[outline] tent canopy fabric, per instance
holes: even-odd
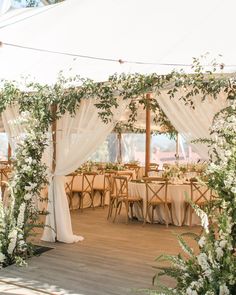
[[[222,53],[224,63],[231,66],[226,68],[228,72],[236,70],[235,50],[236,42],[233,36],[235,24],[234,12],[236,7],[235,1],[229,0],[225,3],[221,1],[205,0],[194,1],[182,0],[178,1],[170,0],[163,1],[159,0],[102,0],[98,1],[88,0],[66,0],[58,4],[35,8],[27,8],[11,10],[0,17],[0,41],[4,44],[0,49],[0,77],[7,79],[18,79],[22,76],[30,75],[39,81],[48,83],[55,82],[58,72],[63,70],[66,76],[76,74],[99,81],[107,80],[108,76],[116,72],[135,73],[133,72],[146,73],[156,72],[161,74],[169,72],[174,68],[184,68],[187,72],[191,72],[191,67],[184,67],[192,63],[192,58],[210,52],[212,57]],[[28,49],[6,45],[8,44],[32,48]],[[55,53],[44,52],[49,50]],[[82,55],[88,58],[78,57]],[[130,61],[123,63],[118,61]]]

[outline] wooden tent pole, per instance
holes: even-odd
[[[52,155],[52,182],[53,180],[56,167],[56,145],[57,135],[56,137],[57,123],[56,115],[57,109],[57,105],[55,104],[54,103],[51,107],[52,123],[51,127],[52,137],[52,150],[53,148]],[[53,209],[54,213],[55,237],[55,241],[57,241],[57,230],[56,217],[55,204],[55,200],[54,187],[53,190]]]
[[[7,160],[8,158],[8,164],[12,163],[11,162],[12,151],[11,148],[10,144],[8,142],[8,155]]]
[[[146,106],[146,145],[145,162],[145,174],[146,178],[148,176],[148,172],[150,168],[150,158],[151,140],[151,117],[150,102],[151,96],[149,92],[148,94],[146,94],[147,105]]]
[[[118,140],[118,155],[117,159],[118,163],[121,163],[122,161],[122,151],[121,140],[122,136],[121,138],[121,132],[118,132],[117,136]]]
[[[176,161],[180,160],[179,159],[179,133],[177,133],[176,142],[176,153],[175,158],[176,156]]]

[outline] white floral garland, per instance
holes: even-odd
[[[27,240],[30,234],[30,230],[35,226],[44,226],[38,223],[38,217],[41,212],[37,209],[36,202],[40,201],[40,191],[47,181],[46,176],[46,166],[41,163],[42,154],[47,141],[47,137],[38,120],[34,119],[29,112],[23,112],[15,124],[23,123],[27,126],[24,135],[24,137],[20,142],[15,152],[15,169],[9,184],[10,198],[10,202],[9,206],[4,207],[1,198],[0,201],[0,266],[5,266],[15,262],[21,265],[25,264],[25,259],[32,254],[32,244]]]

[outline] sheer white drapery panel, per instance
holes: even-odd
[[[14,152],[20,140],[23,139],[24,132],[25,128],[23,124],[22,124],[19,119],[20,117],[19,112],[19,108],[17,105],[7,107],[5,111],[2,114],[2,120],[5,132],[7,133],[8,139],[13,152]]]
[[[25,124],[22,120],[22,116],[19,111],[19,106],[16,104],[6,108],[6,109],[2,114],[2,121],[4,128],[4,129],[7,134],[10,145],[13,152],[13,154],[19,142],[24,139],[25,133],[25,129],[26,125]],[[52,152],[50,144],[51,140],[51,135],[52,134],[48,133],[48,145],[45,150],[43,156],[42,161],[49,167],[50,167],[52,159]]]
[[[4,129],[6,133],[14,156],[15,150],[20,142],[24,140],[25,134],[25,130],[26,126],[25,124],[22,120],[22,114],[20,114],[19,110],[19,106],[16,104],[8,107],[6,109],[2,114],[2,121]],[[48,167],[48,172],[47,170],[48,175],[52,174],[50,172],[52,160],[52,148],[50,143],[51,141],[51,135],[52,134],[48,133],[48,144],[44,151],[42,159],[42,162],[46,164]],[[39,201],[34,204],[36,204],[38,209],[41,210],[45,209],[46,203],[47,202],[43,202]],[[47,190],[45,188],[43,195],[45,198],[46,196],[46,192]],[[25,113],[24,116],[26,115]]]
[[[211,97],[207,97],[203,102],[201,95],[197,95],[193,97],[193,100],[195,108],[191,108],[189,105],[185,105],[184,101],[178,99],[182,96],[184,96],[187,94],[183,91],[179,91],[175,98],[170,99],[168,93],[167,95],[168,90],[166,90],[161,92],[161,95],[154,95],[158,102],[161,108],[169,119],[177,131],[181,134],[188,144],[192,146],[199,155],[204,159],[208,159],[208,148],[206,145],[198,143],[191,143],[191,141],[196,139],[203,138],[210,138],[209,128],[212,124],[213,116],[222,109],[227,106],[227,102],[225,93],[219,94],[217,100]]]
[[[45,227],[44,233],[42,239],[46,241],[55,241],[55,238],[61,242],[70,243],[76,242],[84,238],[73,234],[70,215],[67,198],[64,186],[64,176],[76,170],[82,163],[86,161],[97,148],[105,139],[112,130],[129,102],[120,101],[119,107],[113,110],[114,117],[107,124],[103,123],[98,114],[98,110],[93,104],[97,101],[93,99],[86,99],[81,101],[80,107],[77,111],[75,116],[71,117],[71,115],[67,113],[57,122],[57,135],[56,168],[52,180],[49,187],[49,195],[48,210],[50,213],[46,219],[46,224],[51,227]]]
[[[1,0],[0,3],[0,16],[4,14],[10,9],[11,5],[11,0]]]

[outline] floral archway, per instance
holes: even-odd
[[[35,226],[44,226],[38,223],[38,218],[41,213],[35,206],[36,199],[41,199],[40,193],[42,188],[48,183],[47,166],[41,162],[43,153],[48,142],[48,133],[51,125],[63,115],[67,113],[73,116],[83,100],[93,98],[100,118],[104,123],[108,123],[113,115],[112,109],[119,107],[120,100],[129,101],[128,106],[132,112],[129,121],[131,125],[136,119],[137,105],[135,101],[137,97],[144,97],[137,102],[147,108],[145,93],[152,92],[158,95],[163,88],[169,88],[168,94],[173,100],[179,91],[184,89],[184,94],[179,98],[194,108],[192,97],[199,93],[204,101],[208,95],[215,98],[223,91],[232,103],[228,108],[222,111],[214,123],[212,132],[217,134],[210,160],[211,164],[208,169],[209,185],[218,192],[219,198],[218,204],[224,213],[219,216],[213,210],[209,212],[210,221],[217,217],[220,226],[216,229],[211,225],[205,225],[204,235],[199,242],[201,254],[197,259],[181,239],[182,244],[190,256],[185,265],[182,258],[169,258],[175,265],[174,273],[170,270],[165,270],[165,274],[174,274],[181,269],[181,275],[189,272],[195,274],[184,281],[177,278],[177,287],[173,291],[165,289],[161,294],[217,294],[214,290],[235,290],[235,276],[225,280],[225,273],[235,273],[236,268],[235,255],[235,234],[236,230],[235,221],[236,208],[235,195],[235,184],[232,180],[232,176],[235,171],[236,152],[235,147],[235,123],[233,119],[235,115],[236,83],[233,77],[217,76],[212,73],[204,74],[197,61],[194,75],[173,72],[166,76],[150,75],[114,75],[105,83],[95,83],[90,80],[83,80],[77,77],[69,80],[59,77],[58,82],[52,86],[31,83],[27,84],[27,91],[23,91],[12,82],[5,82],[3,89],[0,94],[0,110],[1,114],[8,106],[18,103],[21,119],[26,126],[24,137],[18,145],[13,163],[14,170],[10,184],[10,199],[9,206],[5,209],[0,203],[0,254],[1,265],[6,265],[13,262],[23,264],[25,260],[32,252],[32,246],[28,240],[29,235]],[[187,267],[196,264],[196,272],[201,276],[202,284],[191,284],[196,278],[196,273]],[[152,100],[149,106],[154,112],[159,109],[158,100]],[[214,274],[214,278],[206,275],[206,265]],[[212,269],[222,266],[225,271],[215,273]],[[203,211],[196,209],[205,221],[207,216]],[[215,280],[222,281],[221,287],[214,287]],[[202,293],[196,290],[207,290],[214,293]],[[224,163],[222,163],[221,149],[224,154]],[[225,241],[220,253],[219,245],[223,245],[221,241]],[[192,293],[185,292],[191,286]],[[228,125],[224,125],[223,118]],[[234,294],[225,292],[220,294]],[[227,174],[229,169],[231,177]],[[203,256],[206,261],[202,263]]]

